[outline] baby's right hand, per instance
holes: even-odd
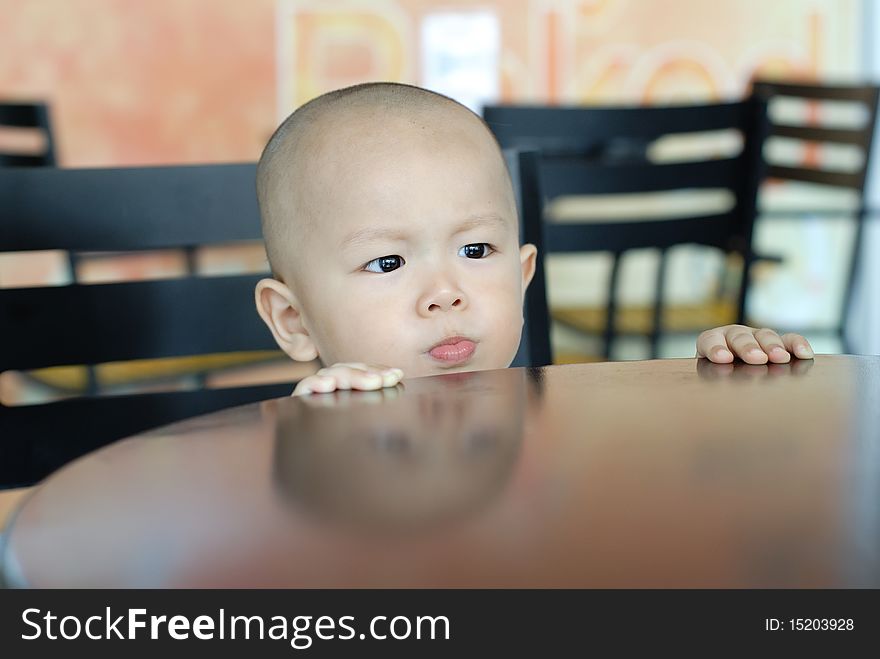
[[[348,390],[352,389],[368,391],[381,389],[385,387],[394,387],[404,376],[402,369],[359,363],[339,363],[332,366],[320,369],[316,374],[306,377],[297,384],[292,395],[296,396],[314,393],[326,393],[338,390]]]

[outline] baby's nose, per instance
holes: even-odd
[[[461,291],[451,287],[443,287],[435,290],[421,299],[419,307],[423,315],[432,315],[438,312],[457,310],[463,310],[466,306],[466,301],[465,297]]]
[[[462,304],[460,297],[451,295],[449,296],[443,296],[442,298],[438,298],[436,302],[429,304],[428,311],[445,310],[459,306]]]

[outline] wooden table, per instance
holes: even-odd
[[[14,585],[48,586],[293,587],[377,586],[578,587],[880,587],[880,357],[819,357],[814,360],[770,367],[712,365],[704,360],[625,362],[495,371],[410,380],[393,390],[273,400],[196,419],[113,444],[63,468],[32,491],[9,523],[1,561],[7,581]]]

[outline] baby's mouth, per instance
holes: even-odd
[[[426,352],[433,360],[448,366],[455,366],[468,362],[476,349],[476,341],[462,336],[452,336],[441,340]]]

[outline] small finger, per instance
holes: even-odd
[[[364,391],[373,391],[381,389],[385,386],[385,377],[380,373],[372,371],[368,372],[360,371],[351,371],[346,374],[345,380],[343,383],[343,388]]]
[[[328,390],[348,390],[354,388],[361,388],[353,386],[353,382],[359,382],[379,379],[377,374],[372,374],[362,369],[345,364],[335,364],[332,366],[323,368],[318,372],[318,376],[333,382],[333,388]]]
[[[380,373],[383,379],[383,387],[394,387],[401,381],[404,375],[403,371],[398,368],[389,368]]]
[[[785,347],[781,337],[774,331],[766,328],[755,331],[754,336],[771,363],[781,364],[788,363],[792,357]]]
[[[768,356],[761,348],[752,331],[748,329],[744,328],[742,329],[734,329],[727,333],[727,344],[738,357],[746,363],[755,365],[764,364],[768,361]]]
[[[384,388],[394,387],[400,382],[404,375],[402,370],[398,368],[386,368],[377,372],[372,370],[363,376],[370,378],[370,383],[374,382],[378,377],[379,386],[370,386],[369,390]],[[361,387],[352,387],[356,389]]]
[[[339,388],[344,389],[353,389],[367,391],[377,390],[386,387],[392,387],[399,383],[403,376],[403,370],[396,368],[377,367],[369,366],[364,370],[343,368],[333,372],[337,379]]]
[[[336,389],[335,381],[332,377],[321,375],[313,375],[303,379],[297,384],[291,396],[298,396],[307,395],[313,393],[324,393],[332,391]]]
[[[733,362],[734,357],[727,346],[723,331],[720,329],[704,331],[698,338],[697,343],[697,357],[707,357],[711,362],[721,364]]]
[[[800,359],[813,359],[815,355],[813,350],[808,340],[801,335],[793,333],[787,333],[781,337],[786,349]]]

